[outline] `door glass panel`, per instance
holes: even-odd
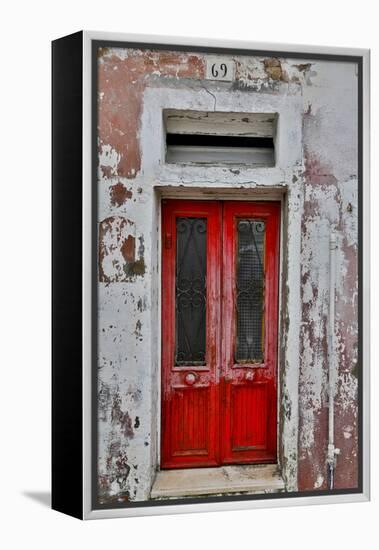
[[[259,220],[245,219],[238,219],[237,224],[237,256],[236,297],[236,362],[241,363],[263,362],[264,328],[264,257],[265,235],[265,223]]]
[[[175,365],[205,365],[206,335],[206,253],[207,231],[207,218],[178,217],[176,221],[177,246],[176,253],[176,342]]]

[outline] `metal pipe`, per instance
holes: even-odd
[[[328,375],[329,387],[328,436],[328,450],[327,455],[328,477],[328,483],[329,489],[333,489],[334,485],[334,472],[336,464],[336,456],[340,453],[339,449],[335,448],[334,441],[334,401],[336,374],[335,355],[335,268],[335,251],[337,247],[336,242],[336,236],[333,230],[330,234],[329,253],[329,318],[328,351]]]

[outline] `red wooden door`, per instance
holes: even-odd
[[[225,202],[223,221],[223,284],[221,377],[223,389],[221,456],[221,463],[260,463],[276,461],[277,417],[277,362],[279,219],[280,209],[278,203]]]
[[[162,432],[161,468],[216,466],[222,464],[276,462],[276,381],[278,305],[278,266],[280,205],[276,203],[164,200],[162,212],[163,244],[162,283]]]

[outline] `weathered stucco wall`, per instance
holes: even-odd
[[[288,490],[322,489],[326,487],[326,469],[328,397],[328,370],[329,236],[331,228],[337,233],[336,328],[338,375],[336,390],[336,444],[341,450],[337,465],[335,482],[336,488],[357,486],[357,93],[357,80],[354,64],[273,58],[235,57],[236,73],[233,83],[218,83],[205,80],[205,54],[103,48],[98,51],[98,140],[99,152],[98,185],[99,290],[98,327],[98,443],[99,499],[102,503],[147,499],[159,463],[160,365],[160,189],[193,190],[235,191],[232,199],[238,199],[237,190],[251,190],[251,200],[279,191],[283,196],[283,231],[279,373],[280,386],[279,457]],[[164,165],[164,147],[163,108],[279,113],[276,167],[266,169],[182,166]]]
[[[328,404],[327,381],[327,352],[329,285],[329,231],[335,230],[337,238],[336,271],[336,351],[338,370],[335,410],[335,431],[336,445],[341,451],[336,470],[336,487],[357,487],[357,313],[358,288],[357,283],[357,106],[357,80],[356,67],[352,64],[324,62],[315,64],[314,69],[317,74],[312,85],[304,87],[305,110],[303,120],[304,176],[304,207],[302,223],[302,304],[300,402],[300,446],[299,489],[327,488],[325,470]]]

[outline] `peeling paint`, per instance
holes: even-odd
[[[337,233],[337,244],[336,314],[335,337],[337,344],[338,379],[335,400],[335,428],[336,446],[341,449],[335,474],[335,487],[353,487],[357,485],[357,463],[352,451],[357,445],[356,419],[357,409],[357,388],[356,379],[350,370],[355,358],[357,338],[357,245],[357,228],[353,214],[356,197],[350,201],[346,191],[350,188],[356,188],[356,182],[352,185],[347,183],[345,173],[350,169],[341,157],[337,162],[333,153],[336,136],[334,132],[344,112],[340,105],[331,112],[326,99],[318,98],[312,93],[304,113],[303,131],[304,149],[304,211],[302,219],[302,327],[301,331],[302,359],[300,374],[300,436],[299,489],[326,488],[325,470],[326,452],[325,443],[328,437],[328,351],[327,347],[329,295],[329,237],[331,229]],[[305,73],[311,74],[311,64],[297,66]],[[356,161],[353,156],[350,160],[352,170]],[[346,425],[355,426],[350,431],[346,431]],[[320,135],[325,136],[323,145],[319,140]],[[346,247],[347,234],[351,245]],[[350,448],[346,443],[354,440]],[[345,367],[347,356],[349,368]]]
[[[119,282],[130,280],[135,276],[140,276],[144,275],[146,269],[144,259],[143,237],[139,237],[138,259],[135,256],[135,227],[134,223],[127,219],[120,216],[112,216],[100,222],[99,233],[99,280],[106,283]]]
[[[283,76],[283,74],[280,60],[277,58],[267,58],[269,59],[264,59],[264,65],[265,71],[269,78],[273,79],[274,80],[282,80]]]
[[[112,206],[122,206],[126,201],[132,197],[132,192],[125,187],[121,182],[119,182],[111,186],[110,191],[110,200]]]
[[[112,424],[118,423],[120,425],[121,431],[126,438],[130,438],[134,437],[134,433],[132,427],[132,423],[130,415],[127,411],[122,411],[121,406],[122,401],[119,394],[115,394],[113,397],[112,409],[111,416],[111,420]]]
[[[149,78],[156,76],[167,78],[204,78],[204,62],[201,56],[165,51],[147,51],[143,56],[139,50],[129,50],[126,54],[124,49],[112,49],[101,55],[99,65],[99,90],[101,94],[99,98],[99,141],[100,165],[105,166],[101,159],[104,154],[104,147],[114,151],[114,160],[112,175],[130,178],[135,178],[140,169],[141,159],[141,152],[139,142],[139,124],[142,108],[143,89],[149,84]]]

